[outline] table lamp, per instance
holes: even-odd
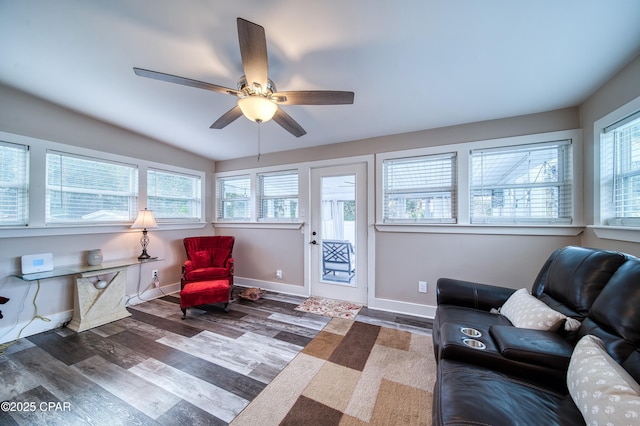
[[[146,260],[152,257],[147,253],[147,247],[149,243],[149,239],[147,235],[147,228],[157,228],[158,226],[152,212],[146,209],[140,211],[135,221],[130,228],[135,229],[143,229],[143,234],[140,241],[142,248],[142,252],[140,256],[138,256],[138,260]]]

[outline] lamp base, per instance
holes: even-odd
[[[142,255],[138,256],[138,260],[146,260],[151,258],[151,256],[147,253],[146,249],[140,254]]]

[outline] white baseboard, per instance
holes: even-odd
[[[400,314],[404,314],[433,319],[436,311],[436,306],[397,301],[386,299],[375,298],[369,301],[368,308],[370,309],[386,311]],[[269,281],[265,281],[239,277],[234,277],[234,284],[243,287],[256,287],[285,294],[294,295],[305,297],[309,297],[309,292],[307,288],[300,286],[290,285]]]
[[[421,317],[432,319],[435,318],[436,306],[428,305],[422,305],[413,303],[374,298],[370,302],[368,307],[370,309],[386,311],[400,314],[404,314]]]
[[[132,305],[136,305],[147,301],[165,296],[170,294],[175,293],[180,291],[180,283],[178,282],[157,288],[153,287],[147,289],[139,294],[133,294],[127,296],[127,306]]]
[[[4,343],[11,342],[19,338],[23,338],[57,328],[61,327],[72,319],[73,315],[73,310],[69,310],[44,316],[42,317],[47,319],[45,320],[38,318],[25,320],[18,323],[6,334],[0,338],[0,343]]]
[[[73,317],[73,310],[70,310],[42,316],[50,321],[37,318],[32,321],[29,319],[18,323],[9,331],[4,336],[0,337],[0,344],[14,341],[19,338],[23,338],[54,329],[59,328],[68,323]],[[176,283],[158,288],[152,287],[141,293],[127,296],[127,306],[134,305],[180,291],[180,283]]]
[[[283,284],[275,282],[258,280],[254,279],[238,277],[234,277],[234,285],[242,287],[255,287],[289,295],[295,295],[305,297],[309,297],[309,292],[305,287],[287,284]]]

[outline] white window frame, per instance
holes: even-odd
[[[15,221],[0,221],[0,226],[5,227],[23,227],[29,225],[29,179],[30,149],[29,145],[7,142],[0,140],[0,150],[5,149],[11,149],[21,152],[21,164],[17,166],[21,169],[16,172],[15,179],[6,181],[0,181],[0,191],[12,190],[16,190],[16,207],[18,214]],[[0,200],[4,200],[4,196],[0,194]],[[21,172],[22,176],[17,175],[18,171]]]
[[[472,223],[506,224],[515,223],[525,224],[566,223],[571,223],[573,219],[572,214],[574,210],[572,205],[573,177],[572,145],[571,140],[561,140],[519,145],[513,145],[484,149],[472,149],[470,155],[470,219]],[[544,181],[544,170],[542,166],[529,169],[529,176],[525,175],[527,182],[506,181],[499,184],[484,184],[485,175],[483,171],[485,160],[489,161],[493,155],[515,156],[518,161],[529,161],[531,153],[547,152],[551,149],[558,151],[558,163],[555,168],[557,180],[548,182]],[[476,205],[474,198],[478,192],[486,192],[491,194],[491,211],[495,202],[494,191],[504,191],[512,196],[518,194],[523,197],[532,193],[534,202],[540,201],[539,196],[534,195],[542,190],[546,191],[550,189],[556,190],[559,198],[557,216],[543,215],[539,205],[529,204],[527,208],[520,210],[518,206],[509,205],[509,196],[502,199],[507,198],[506,215],[474,215],[474,209]],[[480,174],[480,182],[474,183],[474,159],[479,160]],[[534,213],[527,215],[523,215],[527,210]],[[487,204],[483,202],[480,207],[485,208]],[[535,175],[531,176],[532,171]]]
[[[154,217],[158,223],[187,222],[200,222],[203,220],[202,201],[203,194],[202,193],[203,180],[202,176],[191,172],[180,172],[173,170],[168,170],[165,168],[149,167],[147,170],[147,205],[148,209],[154,211]],[[169,195],[159,196],[151,193],[152,189],[150,183],[150,174],[156,173],[186,178],[191,180],[193,185],[190,194]],[[173,200],[189,204],[189,209],[193,214],[186,216],[170,216],[166,217],[159,213],[158,209],[154,209],[151,202],[153,196],[167,200]]]
[[[64,235],[75,235],[128,232],[133,221],[121,223],[51,224],[45,224],[46,182],[46,153],[50,150],[70,153],[78,156],[91,157],[103,160],[137,165],[139,171],[138,182],[138,209],[145,208],[147,200],[146,173],[148,168],[160,169],[199,176],[204,184],[207,175],[205,171],[189,169],[177,166],[124,156],[76,146],[0,131],[0,140],[7,142],[29,146],[29,221],[28,226],[6,226],[0,225],[0,238],[49,236]],[[202,218],[199,222],[181,222],[161,223],[157,230],[200,229],[207,225]],[[201,188],[201,198],[205,200],[206,190],[206,183]],[[201,218],[205,217],[205,203],[201,203]]]
[[[633,221],[623,222],[607,221],[610,217],[610,208],[606,207],[608,190],[606,186],[611,184],[608,173],[603,168],[603,163],[608,162],[603,153],[606,148],[603,144],[602,137],[609,127],[640,111],[640,96],[601,118],[595,121],[593,130],[594,140],[594,171],[593,175],[594,209],[594,224],[589,226],[594,232],[598,238],[640,243],[640,226]]]
[[[137,216],[139,202],[138,165],[108,160],[93,156],[85,156],[58,150],[47,150],[46,157],[46,204],[45,225],[84,225],[104,223],[124,224],[132,222]],[[60,161],[60,165],[65,159],[81,161],[94,164],[93,171],[103,165],[111,165],[127,171],[128,175],[127,190],[114,191],[110,189],[106,189],[84,187],[80,188],[63,187],[61,182],[55,184],[49,181],[49,171],[57,157]],[[116,219],[99,218],[95,219],[55,219],[52,215],[53,204],[52,195],[55,191],[64,194],[83,194],[89,196],[116,196],[127,200],[126,214],[128,218]],[[86,182],[92,181],[90,177],[82,180]],[[62,173],[72,173],[65,168]],[[92,205],[87,207],[91,209]]]
[[[250,174],[242,173],[244,174],[239,174],[224,176],[216,176],[216,182],[215,186],[216,190],[216,204],[215,213],[216,221],[223,222],[250,222],[255,216],[255,177]],[[224,198],[221,187],[225,182],[234,180],[246,180],[249,184],[249,193],[242,197]],[[240,217],[232,217],[234,218],[225,217],[225,203],[229,202],[233,203],[237,201],[246,203],[247,215]]]
[[[387,223],[455,223],[457,219],[457,156],[455,152],[398,158],[388,158],[382,161],[383,179],[383,186],[382,190],[383,198],[383,215],[382,222]],[[427,205],[433,200],[438,204],[437,200],[448,199],[447,214],[431,216],[427,214],[425,205],[424,217],[409,218],[402,215],[391,215],[389,209],[393,199],[396,204],[402,204],[398,209],[403,210],[410,201],[428,200]],[[421,175],[423,184],[410,187],[405,184],[406,175],[395,178],[394,168],[398,170],[404,165],[412,164],[428,172]],[[435,164],[448,164],[450,168],[446,169],[450,182],[445,184],[436,180],[443,178],[444,174],[429,173],[426,169]],[[399,181],[394,184],[391,180]]]
[[[399,151],[380,153],[376,155],[376,230],[384,232],[484,234],[525,235],[552,235],[575,236],[580,234],[585,226],[581,209],[576,207],[582,205],[582,170],[579,166],[582,162],[582,131],[578,129],[486,140],[482,140]],[[470,152],[475,149],[485,149],[538,143],[558,140],[571,140],[573,148],[572,187],[572,223],[540,223],[515,224],[497,223],[484,224],[471,223],[470,209]],[[383,162],[388,159],[418,156],[443,154],[455,151],[457,158],[457,197],[458,216],[456,224],[422,223],[385,223],[383,212]]]
[[[263,222],[295,222],[299,220],[299,211],[300,207],[299,192],[299,175],[298,170],[284,170],[282,171],[256,173],[256,212],[257,220]],[[264,180],[273,177],[295,177],[295,192],[287,193],[280,193],[275,196],[265,195]],[[278,217],[268,214],[265,217],[265,212],[262,206],[264,202],[274,201],[281,200],[286,203],[295,202],[295,216],[287,217]],[[289,210],[293,207],[289,204],[288,208]]]

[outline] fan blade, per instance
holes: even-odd
[[[212,129],[221,129],[225,127],[234,121],[241,116],[242,116],[242,112],[237,105],[235,107],[228,111],[224,114],[215,122],[209,127]]]
[[[275,121],[286,130],[296,137],[300,137],[306,134],[307,132],[291,117],[280,108],[279,107],[273,118],[274,122]]]
[[[267,86],[268,76],[268,64],[266,38],[264,28],[261,26],[241,18],[237,18],[238,35],[242,61],[247,82],[252,88],[254,83],[258,84],[265,90]]]
[[[183,85],[203,89],[225,94],[235,95],[237,96],[241,94],[238,90],[233,89],[208,83],[183,77],[134,67],[133,69],[136,75],[140,76]]]
[[[353,104],[354,100],[354,92],[340,91],[286,91],[284,92],[278,92],[273,94],[271,98],[275,98],[277,103],[281,105],[328,105],[349,104]]]

